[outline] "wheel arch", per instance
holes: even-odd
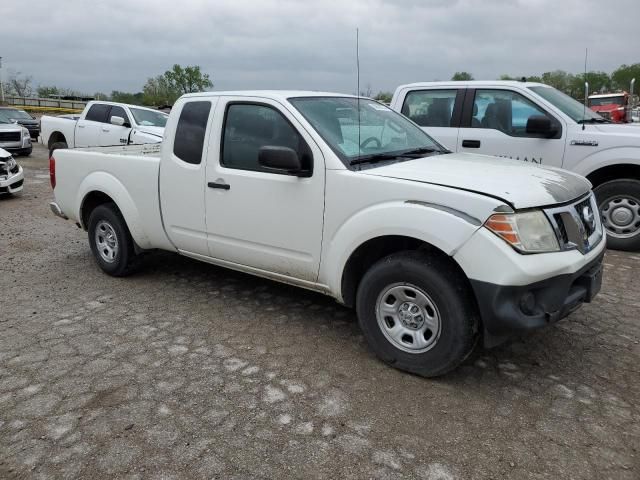
[[[595,188],[602,184],[612,180],[625,179],[640,180],[640,164],[637,164],[621,162],[601,167],[591,172],[586,176],[593,186]]]
[[[54,143],[60,142],[64,142],[68,144],[66,138],[62,132],[59,131],[55,131],[50,134],[47,144],[47,145],[50,150]]]
[[[98,205],[111,202],[118,208],[136,245],[142,248],[151,248],[151,241],[143,229],[140,214],[136,205],[124,186],[114,177],[105,172],[95,172],[84,179],[78,190],[78,208],[77,217],[85,231],[88,227],[88,220],[91,213]]]
[[[359,245],[350,255],[343,269],[340,286],[342,300],[344,304],[350,307],[354,306],[358,287],[365,273],[376,262],[390,255],[404,251],[418,251],[427,255],[436,257],[450,265],[464,278],[470,292],[473,293],[471,284],[462,268],[454,258],[432,244],[414,237],[401,235],[385,235],[372,238]]]

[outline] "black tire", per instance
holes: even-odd
[[[32,152],[33,148],[34,147],[30,147],[26,149],[24,149],[19,151],[19,155],[24,156],[30,156]]]
[[[68,146],[66,142],[56,142],[52,144],[49,150],[49,154],[50,158],[52,154],[56,149],[64,149],[68,148]]]
[[[636,251],[640,250],[640,224],[637,217],[635,221],[632,221],[628,228],[615,228],[618,232],[617,236],[612,230],[611,225],[608,219],[611,211],[611,205],[615,205],[616,199],[626,199],[632,211],[640,212],[640,181],[631,179],[620,179],[606,182],[596,187],[594,190],[599,208],[607,234],[607,247],[614,250],[631,251]],[[630,231],[625,233],[625,229]],[[635,234],[633,231],[635,227]]]
[[[128,275],[134,272],[137,266],[137,256],[135,252],[134,243],[125,221],[116,205],[113,203],[101,204],[93,210],[90,215],[88,229],[88,236],[91,249],[95,259],[101,269],[109,275],[119,277]],[[107,261],[100,252],[101,247],[97,242],[96,230],[99,228],[105,228],[106,225],[110,226],[115,236],[117,249],[112,261]]]
[[[359,285],[356,300],[356,307],[360,326],[368,343],[378,357],[393,367],[426,377],[432,377],[444,374],[454,369],[471,354],[475,346],[478,335],[479,318],[476,305],[466,278],[451,264],[449,259],[435,255],[428,255],[415,250],[393,254],[377,262],[367,271]],[[398,283],[416,286],[428,295],[437,309],[440,319],[439,336],[428,350],[421,353],[409,353],[396,346],[387,337],[378,322],[376,311],[378,299],[388,287]]]

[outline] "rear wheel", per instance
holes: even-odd
[[[134,271],[137,261],[132,237],[120,212],[113,202],[97,206],[90,214],[88,230],[88,236],[91,249],[97,263],[104,272],[113,276],[126,276]]]
[[[52,154],[56,149],[64,149],[68,148],[68,146],[66,142],[56,142],[52,144],[49,150],[49,154],[50,158]]]
[[[622,179],[603,183],[594,190],[603,222],[607,235],[607,244],[609,248],[617,250],[635,251],[640,249],[640,180]]]
[[[457,367],[472,351],[476,343],[478,328],[478,315],[476,306],[465,278],[447,259],[412,251],[393,254],[377,262],[365,274],[358,288],[356,306],[360,325],[369,344],[377,355],[385,362],[397,368],[427,377],[441,375]]]

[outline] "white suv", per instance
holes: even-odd
[[[564,168],[587,177],[593,185],[602,219],[608,235],[608,247],[622,250],[640,250],[640,129],[630,124],[613,124],[570,97],[551,87],[538,83],[502,81],[442,82],[416,83],[398,87],[392,99],[391,108],[404,114],[453,152],[472,152],[511,158],[536,164]]]

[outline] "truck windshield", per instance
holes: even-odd
[[[362,163],[374,163],[380,161],[398,161],[425,156],[430,153],[443,153],[447,150],[430,137],[411,121],[387,107],[373,100],[350,97],[300,97],[288,99],[291,103],[309,122],[342,161],[347,165]]]
[[[610,96],[608,97],[593,97],[589,98],[589,106],[593,106],[618,105],[621,106],[625,104],[623,96]]]
[[[149,110],[136,108],[130,108],[132,114],[136,122],[140,126],[144,126],[165,127],[168,117],[165,113]]]
[[[22,110],[12,109],[0,109],[0,117],[9,120],[22,120],[27,119],[31,120],[32,118],[28,113]]]
[[[605,119],[588,108],[585,109],[584,105],[576,100],[552,87],[542,86],[527,87],[553,105],[576,122],[583,123],[593,121],[606,121]]]

